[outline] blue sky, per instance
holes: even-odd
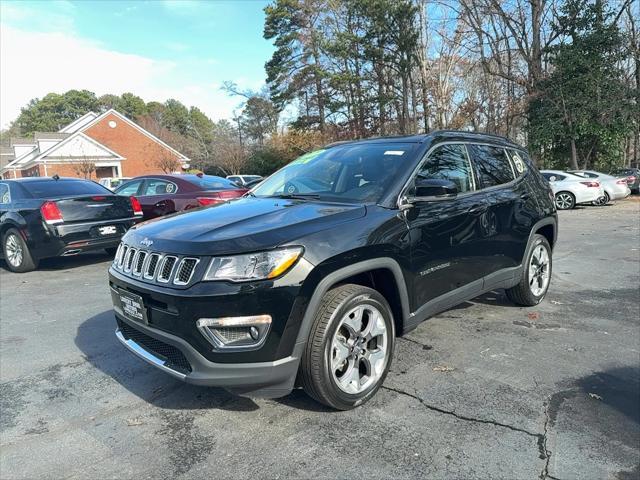
[[[61,92],[71,88],[86,88],[98,94],[132,92],[149,101],[176,98],[189,105],[196,105],[215,119],[229,117],[241,101],[219,90],[224,80],[236,81],[242,88],[257,90],[264,85],[264,65],[273,51],[272,45],[262,37],[265,1],[254,0],[202,1],[175,0],[125,1],[119,0],[97,1],[1,1],[0,6],[0,123],[5,126],[16,117],[21,107],[32,98],[42,96],[51,91]]]

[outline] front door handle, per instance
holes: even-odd
[[[469,208],[467,212],[468,214],[477,215],[485,212],[488,208],[488,206],[483,204],[478,204],[480,205],[475,205]]]

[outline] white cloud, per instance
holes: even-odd
[[[17,117],[21,108],[34,98],[40,98],[51,92],[62,93],[70,89],[87,89],[98,94],[132,92],[140,96],[146,101],[154,100],[163,101],[169,98],[175,98],[189,106],[197,106],[215,120],[230,117],[234,108],[238,106],[238,99],[231,98],[217,88],[211,88],[212,81],[195,82],[193,74],[174,62],[114,51],[71,33],[47,33],[26,31],[0,24],[0,126],[4,128]]]

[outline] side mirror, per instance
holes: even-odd
[[[415,183],[414,196],[417,200],[424,197],[447,198],[452,198],[457,196],[458,190],[456,184],[450,180],[442,179],[417,179]]]

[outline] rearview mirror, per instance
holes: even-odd
[[[456,196],[458,192],[456,184],[450,180],[442,179],[417,179],[415,183],[414,197],[419,198],[427,197],[446,198],[452,198]]]

